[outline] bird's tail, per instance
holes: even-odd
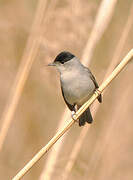
[[[85,124],[85,122],[90,123],[94,122],[93,121],[92,114],[91,116],[90,108],[89,108],[80,116],[79,121],[79,126],[84,126]]]

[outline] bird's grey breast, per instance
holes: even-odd
[[[95,86],[93,82],[90,77],[88,72],[84,71],[83,72],[71,71],[72,72],[68,72],[61,74],[61,85],[64,93],[65,99],[66,99],[68,103],[72,104],[77,103],[75,104],[81,105],[88,100],[93,93],[95,89]]]

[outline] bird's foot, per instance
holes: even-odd
[[[75,111],[72,111],[71,114],[72,119],[76,122],[78,122],[76,118],[76,114]]]
[[[95,90],[95,94],[98,94],[99,97],[101,95],[101,91],[97,89]]]

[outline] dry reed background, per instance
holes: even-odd
[[[5,180],[10,179],[26,164],[41,147],[45,145],[54,134],[64,109],[65,105],[61,96],[59,81],[59,76],[55,70],[45,66],[48,62],[52,61],[56,54],[63,50],[68,50],[81,57],[93,26],[95,17],[101,1],[99,0],[82,1],[78,0],[70,2],[62,0],[62,1],[57,0],[53,3],[47,1],[46,10],[44,14],[45,19],[41,23],[40,30],[37,30],[36,35],[40,44],[38,54],[34,59],[32,66],[18,105],[13,118],[2,148],[0,154],[0,178]],[[72,169],[69,175],[69,179],[80,179],[84,177],[85,180],[90,179],[107,180],[130,180],[133,176],[133,129],[132,113],[133,101],[133,87],[132,83],[133,71],[133,63],[130,63],[127,67],[112,84],[105,93],[102,104],[95,118],[95,120],[86,137]],[[39,1],[32,0],[28,1],[11,1],[7,0],[5,1],[0,1],[0,60],[0,79],[1,83],[0,108],[1,117],[4,111],[17,73],[20,66],[25,47],[29,36],[31,32],[31,27],[34,21],[35,15]],[[114,52],[122,36],[122,32],[126,29],[126,24],[132,4],[132,0],[118,0],[114,12],[113,17],[106,31],[97,46],[92,57],[91,69],[96,76],[99,83],[102,82],[105,73],[112,60]],[[78,135],[81,130],[76,124],[69,132],[56,162],[55,170],[52,175],[52,179],[60,180],[65,166],[75,141],[78,141]],[[31,180],[37,180],[41,175],[43,167],[46,162],[47,154],[22,179]],[[123,57],[132,47],[133,41],[132,28],[129,32],[122,51],[120,57]],[[113,126],[110,130],[109,136],[105,132],[113,121]],[[1,119],[0,128],[3,126],[4,120]],[[104,150],[100,149],[105,146]]]

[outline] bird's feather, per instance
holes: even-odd
[[[66,99],[64,95],[63,89],[61,85],[61,89],[64,100],[68,107],[71,111],[75,111],[75,105],[69,104]]]
[[[83,113],[79,118],[79,126],[84,126],[85,122],[89,123],[89,124],[93,122],[93,120],[90,110],[90,108],[89,108],[84,112]],[[78,106],[78,110],[80,107],[82,106]]]
[[[96,89],[100,88],[99,87],[97,82],[95,78],[89,69],[87,68],[89,71],[91,80],[93,81]],[[102,100],[102,95],[100,94],[97,99],[98,99],[98,100],[101,104]]]

